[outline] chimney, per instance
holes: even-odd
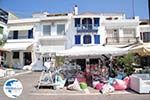
[[[74,10],[74,14],[77,15],[78,15],[78,7],[79,6],[75,5]]]

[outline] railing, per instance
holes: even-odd
[[[34,38],[30,38],[27,36],[18,36],[17,40],[18,39],[32,39]],[[15,38],[12,36],[8,36],[8,37],[9,40],[13,40]]]
[[[77,27],[77,32],[97,32],[98,30],[98,25],[90,24],[81,24],[77,25],[76,29]]]
[[[112,45],[114,44],[118,45],[116,44],[120,45],[124,44],[133,43],[138,41],[136,37],[107,37],[106,39],[106,43],[111,45],[112,43]]]

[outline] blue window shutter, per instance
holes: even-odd
[[[75,27],[80,27],[80,18],[75,18]]]
[[[28,31],[28,38],[33,38],[33,29],[29,30]]]
[[[99,19],[101,18],[94,18],[94,26],[97,27],[99,26]]]
[[[94,35],[94,38],[95,44],[100,44],[100,35]]]
[[[81,36],[79,35],[75,35],[75,44],[80,44],[81,42]]]

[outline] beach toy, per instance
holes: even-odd
[[[82,89],[86,89],[87,88],[87,84],[83,82],[80,83],[80,88]]]
[[[129,86],[130,78],[128,76],[123,79],[123,80],[127,86],[128,89]]]
[[[99,81],[94,81],[92,82],[93,88],[96,88],[96,85],[100,83]]]
[[[127,85],[126,82],[125,82],[122,80],[116,79],[116,80],[113,85],[113,86],[115,89],[116,90],[123,90],[127,89]]]
[[[97,90],[101,90],[104,85],[104,83],[98,83],[95,88]]]
[[[103,94],[106,94],[114,92],[115,88],[114,90],[114,87],[109,84],[104,84],[106,85],[103,85],[101,90],[99,91]]]

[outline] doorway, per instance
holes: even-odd
[[[31,52],[24,52],[24,65],[30,65],[32,63]]]
[[[86,59],[76,59],[76,63],[81,66],[81,70],[84,71],[86,66]]]

